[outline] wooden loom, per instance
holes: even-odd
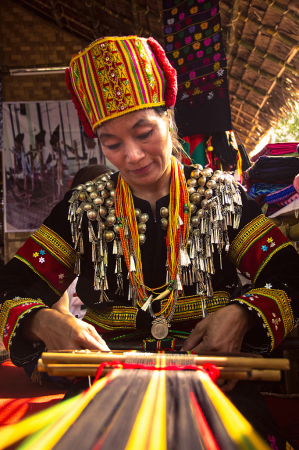
[[[71,398],[35,416],[30,417],[17,424],[5,427],[0,432],[0,450],[20,442],[19,450],[70,450],[76,448],[87,450],[261,450],[271,449],[215,384],[219,371],[221,378],[258,379],[280,380],[280,370],[289,369],[288,359],[265,359],[258,357],[206,355],[126,353],[114,351],[108,352],[85,351],[65,351],[53,353],[43,353],[38,366],[40,371],[47,371],[49,375],[74,376],[94,376],[102,366],[109,365],[104,369],[106,376],[93,383],[90,388],[76,397]]]
[[[188,365],[196,365],[201,367],[206,364],[212,364],[217,366],[220,371],[219,379],[259,380],[266,381],[280,381],[281,377],[281,370],[289,370],[289,360],[285,359],[265,359],[256,355],[252,357],[242,353],[235,356],[229,356],[213,355],[215,356],[203,355],[199,356],[195,355],[152,353],[124,352],[118,351],[105,352],[88,351],[63,351],[55,353],[43,353],[41,358],[38,363],[38,370],[41,372],[46,372],[51,376],[72,376],[79,377],[96,376],[100,364],[116,361],[129,364],[144,364],[157,366],[162,364],[167,365],[173,364]],[[105,376],[113,367],[107,367],[102,371]]]

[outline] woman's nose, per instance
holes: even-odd
[[[143,149],[137,144],[136,143],[128,145],[126,152],[127,161],[131,163],[136,163],[140,161],[145,155],[145,153]]]

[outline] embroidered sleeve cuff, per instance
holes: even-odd
[[[259,348],[259,353],[267,353],[272,351],[284,338],[293,329],[294,323],[294,319],[289,299],[284,291],[280,290],[264,288],[253,289],[241,296],[232,300],[247,308],[251,312],[256,314],[261,324],[258,340],[256,334],[256,328],[248,332],[244,340],[244,345],[247,349],[256,350]],[[265,345],[256,344],[256,342],[261,342]],[[261,341],[261,333],[265,338]]]
[[[231,244],[228,257],[232,264],[236,267],[246,276],[251,279],[254,285],[255,285],[262,271],[276,253],[285,248],[292,245],[291,243],[271,221],[263,215],[260,215],[247,224],[238,234]]]
[[[15,297],[14,299],[5,301],[0,310],[0,335],[7,350],[9,351],[12,362],[18,366],[22,366],[28,364],[37,359],[41,352],[45,346],[43,342],[33,341],[21,338],[20,335],[20,326],[24,317],[32,312],[46,307],[40,299],[34,299]]]
[[[92,324],[96,328],[99,333],[105,333],[113,331],[118,331],[122,329],[126,330],[140,328],[139,323],[141,318],[142,323],[144,316],[150,320],[150,315],[147,313],[134,307],[127,307],[113,306],[108,310],[102,311],[98,311],[88,308],[83,320],[88,323]],[[143,313],[140,318],[140,313]]]

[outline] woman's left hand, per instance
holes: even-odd
[[[218,310],[197,323],[194,329],[188,338],[184,343],[182,351],[193,351],[197,354],[204,352],[214,352],[231,353],[240,352],[243,339],[247,331],[253,327],[255,322],[246,309],[236,304],[232,304]],[[222,391],[227,392],[231,390],[237,382],[236,380],[226,380],[226,382],[222,387]]]

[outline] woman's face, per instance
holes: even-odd
[[[112,164],[116,166],[125,181],[132,187],[152,185],[158,181],[167,171],[170,167],[170,158],[172,150],[171,138],[169,133],[170,121],[167,115],[161,117],[152,109],[147,109],[126,114],[117,118],[108,121],[102,125],[96,130],[105,156]]]

